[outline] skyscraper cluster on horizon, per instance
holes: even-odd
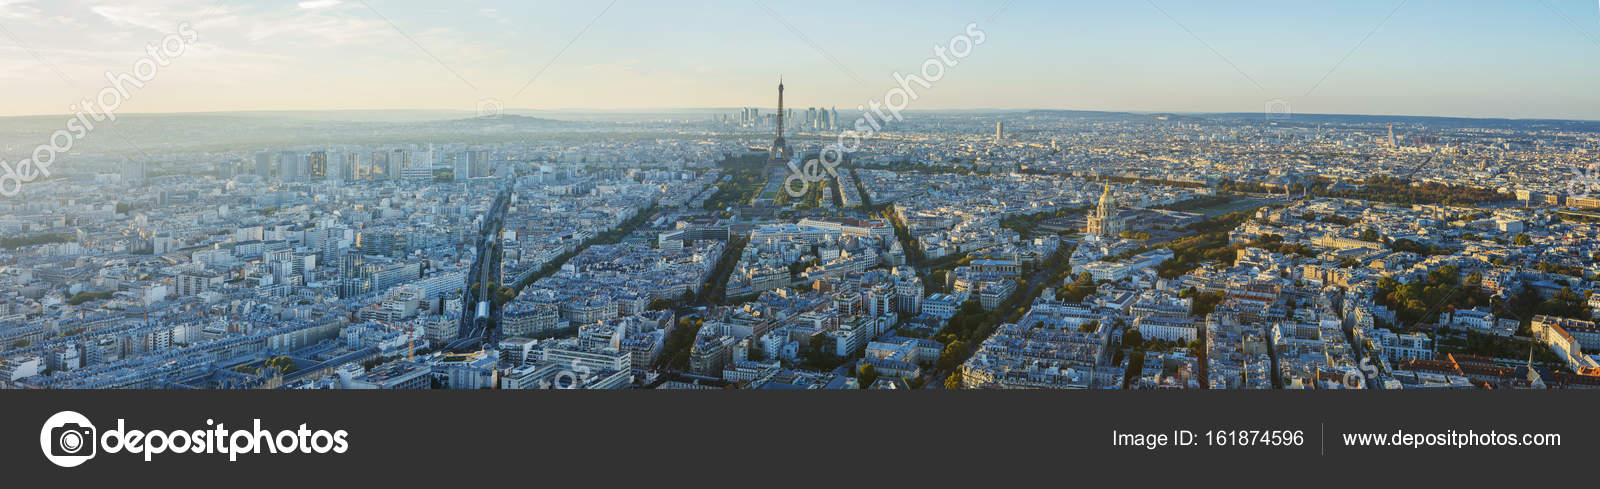
[[[842,128],[836,108],[809,107],[804,109],[785,109],[784,118],[786,130],[837,130]],[[743,107],[733,113],[714,115],[713,120],[725,126],[767,130],[774,129],[777,117],[773,112],[764,112],[758,107]]]

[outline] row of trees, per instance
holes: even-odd
[[[1246,247],[1260,248],[1275,253],[1287,255],[1292,254],[1308,257],[1315,257],[1318,253],[1302,243],[1285,243],[1282,236],[1274,234],[1268,234],[1242,246],[1234,246],[1235,249]]]
[[[1433,205],[1439,204],[1468,207],[1486,203],[1505,202],[1515,200],[1515,195],[1502,193],[1495,189],[1467,186],[1450,186],[1435,182],[1414,183],[1410,180],[1386,176],[1372,176],[1354,186],[1344,185],[1333,187],[1334,180],[1319,177],[1309,184],[1290,186],[1289,192],[1307,192],[1318,197],[1334,197],[1412,205],[1418,204]],[[1284,192],[1284,188],[1271,187],[1255,182],[1230,182],[1218,183],[1217,190],[1225,192],[1250,193],[1263,193]]]
[[[737,264],[748,242],[748,235],[731,235],[729,241],[712,273],[710,285],[701,289],[700,300],[704,302],[721,303],[725,300],[727,281],[732,270]]]
[[[717,210],[745,205],[751,202],[764,189],[767,179],[763,172],[766,156],[758,153],[744,156],[726,158],[717,164],[722,170],[722,174],[727,180],[716,183],[718,191],[704,202],[703,208],[709,210]]]
[[[1070,207],[1062,208],[1056,210],[1030,214],[1014,215],[1003,218],[1000,222],[1001,227],[1015,231],[1025,238],[1030,238],[1036,234],[1039,227],[1044,220],[1080,215],[1089,208],[1085,206]]]
[[[1179,297],[1191,299],[1191,315],[1203,317],[1212,313],[1219,304],[1225,299],[1225,295],[1220,292],[1204,292],[1191,288],[1180,292]]]
[[[1437,246],[1439,245],[1424,245],[1409,239],[1398,239],[1387,244],[1389,248],[1396,251],[1409,252],[1426,256],[1445,255],[1454,254],[1457,250],[1452,248]]]
[[[1201,196],[1172,204],[1157,206],[1156,209],[1168,210],[1184,212],[1210,208],[1229,204],[1235,201],[1237,197],[1229,195],[1213,195],[1209,196]]]
[[[92,301],[109,299],[114,295],[109,291],[88,291],[75,294],[67,301],[72,305],[77,305]]]
[[[981,175],[988,174],[988,171],[975,168],[970,161],[962,165],[959,160],[952,159],[952,164],[945,165],[914,162],[905,160],[890,162],[880,165],[871,165],[896,172],[915,172],[929,174],[949,174],[968,175],[977,174]]]
[[[961,341],[981,340],[986,325],[994,320],[996,316],[995,311],[987,311],[983,310],[979,301],[974,298],[963,303],[956,313],[950,318],[945,327],[936,334],[934,339],[948,345]]]
[[[799,204],[800,209],[813,209],[821,207],[825,195],[834,193],[833,188],[835,187],[830,180],[824,180],[807,186],[806,191],[799,197],[792,196],[787,190],[779,191],[774,200],[776,205],[785,206],[792,204]]]
[[[1583,319],[1591,318],[1586,296],[1564,287],[1547,298],[1541,296],[1538,290],[1526,287],[1516,295],[1505,301],[1495,299],[1481,286],[1482,276],[1477,273],[1463,275],[1455,266],[1445,266],[1432,271],[1422,280],[1402,284],[1392,278],[1380,279],[1375,303],[1389,308],[1395,312],[1399,330],[1407,329],[1416,324],[1434,322],[1438,314],[1444,311],[1487,307],[1499,318],[1517,318],[1527,329],[1533,316],[1544,315]]]
[[[974,352],[976,346],[989,336],[1003,321],[1019,321],[1027,308],[1049,283],[1060,280],[1070,274],[1068,262],[1072,251],[1072,246],[1062,245],[1040,264],[1044,268],[1035,274],[1028,274],[1035,280],[1023,280],[1016,291],[992,311],[984,311],[977,299],[967,300],[934,339],[946,344],[938,363],[939,370],[951,372],[945,379],[946,388],[961,389],[959,366]]]
[[[256,375],[262,374],[264,370],[269,370],[276,371],[276,375],[287,375],[293,373],[298,370],[298,366],[294,364],[293,360],[286,356],[277,356],[266,360],[260,364],[245,363],[235,367],[234,370],[238,372]]]
[[[513,298],[528,285],[541,278],[549,276],[560,270],[560,267],[577,254],[594,244],[614,244],[619,242],[650,217],[657,208],[653,205],[641,211],[632,218],[624,222],[616,228],[597,235],[584,243],[571,252],[565,253],[541,267],[539,271],[531,274],[523,280],[514,284],[510,287],[512,294],[507,301]],[[497,244],[495,253],[500,253],[499,247]]]
[[[1336,190],[1328,191],[1331,180],[1319,179],[1311,187],[1311,191],[1314,195],[1409,204],[1442,204],[1456,206],[1474,206],[1479,204],[1511,201],[1516,199],[1515,195],[1502,193],[1494,189],[1468,186],[1449,186],[1435,182],[1427,182],[1415,184],[1409,180],[1385,176],[1375,176],[1365,179],[1359,188],[1342,187]]]
[[[1536,315],[1545,315],[1587,320],[1591,318],[1591,310],[1587,304],[1586,297],[1573,291],[1569,288],[1565,287],[1548,298],[1542,298],[1535,289],[1526,288],[1520,293],[1512,298],[1504,307],[1509,308],[1516,317],[1522,318],[1525,325],[1531,323],[1531,318]]]
[[[1206,182],[1172,180],[1156,178],[1118,176],[1096,176],[1091,178],[1092,181],[1107,181],[1124,184],[1146,184],[1161,185],[1184,188],[1202,188],[1207,186]]]
[[[889,221],[895,231],[896,238],[900,241],[902,248],[905,252],[908,264],[915,266],[923,264],[926,258],[923,252],[909,233],[908,227],[895,210],[893,205],[885,207],[881,214],[882,217]]]
[[[687,370],[689,365],[691,347],[705,321],[701,318],[687,318],[680,319],[664,342],[662,352],[657,356],[656,368],[667,368],[680,371]]]
[[[1321,215],[1310,212],[1297,216],[1301,219],[1307,221],[1317,221],[1342,226],[1350,226],[1355,224],[1355,220],[1335,214]]]
[[[811,370],[827,372],[836,369],[849,359],[838,355],[834,343],[830,341],[830,337],[819,332],[808,340],[805,349],[802,353],[803,359],[800,366]]]
[[[1444,266],[1432,271],[1422,280],[1402,284],[1390,276],[1379,280],[1375,302],[1389,308],[1395,312],[1399,329],[1406,329],[1422,322],[1431,322],[1437,314],[1446,308],[1465,309],[1491,305],[1490,296],[1481,286],[1482,276],[1476,273],[1463,277],[1456,266]]]
[[[1473,332],[1468,332],[1456,338],[1441,338],[1438,343],[1440,353],[1461,353],[1493,358],[1524,358],[1531,353],[1535,361],[1554,370],[1565,370],[1565,361],[1559,358],[1547,348],[1542,346],[1532,345],[1530,340],[1518,338],[1509,338]]]
[[[1535,265],[1536,269],[1542,272],[1548,273],[1565,275],[1582,278],[1586,278],[1585,270],[1581,267],[1574,265],[1563,265],[1542,261]]]
[[[1074,303],[1082,301],[1097,290],[1096,282],[1091,274],[1087,272],[1082,272],[1077,275],[1072,283],[1059,286],[1056,290],[1056,297],[1061,300]]]
[[[1197,234],[1172,241],[1163,245],[1174,252],[1174,257],[1158,266],[1157,270],[1161,277],[1170,279],[1181,276],[1198,267],[1200,263],[1207,261],[1215,261],[1231,265],[1236,259],[1238,249],[1248,245],[1230,245],[1229,232],[1253,216],[1256,209],[1249,209],[1229,213],[1187,226],[1183,229]]]
[[[0,248],[7,249],[13,249],[30,246],[53,243],[64,243],[76,240],[71,234],[65,233],[52,233],[18,237],[0,237]]]
[[[648,310],[665,310],[688,305],[694,303],[696,297],[694,291],[686,289],[682,295],[677,300],[663,298],[659,298],[651,301],[647,307]]]

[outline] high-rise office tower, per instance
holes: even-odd
[[[366,262],[365,257],[358,252],[350,251],[340,257],[340,283],[339,294],[340,298],[348,298],[358,296],[373,290],[372,267]]]
[[[389,178],[394,179],[402,178],[402,171],[407,168],[411,167],[411,156],[408,150],[404,149],[394,149],[391,153],[388,163],[389,164],[388,171]]]
[[[390,153],[386,151],[373,151],[366,173],[368,179],[387,179],[392,178],[390,172]]]
[[[298,181],[299,177],[298,173],[299,167],[298,156],[296,153],[288,151],[280,151],[277,156],[278,178],[283,181]]]
[[[467,153],[468,166],[469,172],[465,177],[470,178],[481,178],[488,177],[490,168],[488,152],[483,150],[472,150]]]
[[[308,155],[308,173],[310,181],[321,181],[326,179],[328,174],[328,154],[324,151],[314,151]]]
[[[406,157],[402,160],[403,164],[401,172],[403,178],[410,180],[419,180],[432,178],[432,171],[434,162],[432,145],[430,143],[429,150],[412,153],[406,153]]]
[[[457,181],[462,181],[470,178],[470,162],[466,153],[457,152],[449,155],[453,178]]]
[[[359,153],[348,152],[346,153],[337,153],[335,157],[335,161],[338,168],[338,174],[343,181],[353,181],[360,178]]]
[[[145,162],[125,159],[122,163],[121,168],[121,175],[123,183],[132,185],[137,184],[145,184],[147,169]]]
[[[269,152],[262,151],[255,154],[255,164],[254,173],[264,179],[273,176],[274,172],[274,168],[272,156]]]

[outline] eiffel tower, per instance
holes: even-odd
[[[776,136],[770,151],[771,157],[774,162],[785,162],[791,157],[789,148],[784,137],[784,119],[783,96],[784,87],[780,76],[780,82],[778,86],[778,104],[776,122]]]

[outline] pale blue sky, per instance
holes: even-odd
[[[0,0],[0,115],[59,113],[103,87],[105,70],[126,71],[151,43],[187,19],[201,39],[119,109],[124,112],[328,109],[473,109],[480,98],[500,99],[509,108],[652,108],[770,106],[775,78],[785,76],[790,106],[824,105],[849,110],[894,88],[893,71],[910,72],[973,21],[989,38],[910,107],[914,109],[1017,108],[1160,111],[1260,111],[1268,99],[1287,99],[1295,112],[1600,119],[1600,3],[1595,0],[1410,1],[1100,1],[994,0],[883,2],[750,0],[646,1],[539,1],[309,0],[305,1],[159,0],[109,3],[39,0]]]

